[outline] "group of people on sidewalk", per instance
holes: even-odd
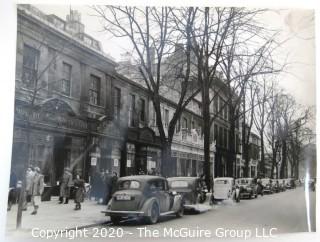
[[[60,186],[60,189],[59,204],[65,203],[63,204],[68,204],[70,197],[71,191],[71,187],[74,186],[75,192],[75,196],[74,201],[76,205],[75,206],[74,210],[80,210],[81,208],[81,204],[84,200],[86,191],[85,188],[85,182],[78,173],[73,181],[73,177],[70,168],[66,167],[64,170],[64,173],[61,178],[59,182]]]
[[[59,182],[60,186],[60,191],[59,204],[68,204],[70,198],[71,192],[71,188],[74,187],[74,200],[76,205],[75,210],[81,210],[81,203],[83,202],[86,195],[85,181],[81,177],[78,173],[74,179],[70,168],[65,168],[64,173]],[[90,196],[94,198],[98,203],[103,204],[107,204],[110,199],[116,185],[117,180],[118,176],[116,172],[110,173],[107,171],[100,172],[95,172],[91,178],[91,182],[90,186],[91,186]]]
[[[102,170],[101,172],[97,171],[93,174],[90,181],[91,189],[90,197],[94,199],[100,204],[107,204],[109,201],[114,191],[118,179],[118,175],[116,172],[112,172],[112,173],[107,170]]]
[[[11,173],[10,178],[10,185],[8,199],[8,206],[7,210],[10,211],[12,204],[17,203],[21,197],[22,201],[22,210],[25,211],[27,210],[27,207],[29,200],[32,204],[33,208],[32,215],[36,215],[41,201],[41,196],[44,190],[44,177],[41,173],[39,167],[31,167],[31,166],[27,168],[25,180],[26,182],[24,193],[22,195],[22,182],[17,180],[16,174]]]
[[[12,172],[10,176],[10,184],[8,198],[8,211],[10,211],[13,204],[17,204],[22,195],[22,211],[26,211],[28,206],[28,202],[31,202],[34,209],[31,214],[33,215],[37,214],[41,200],[42,195],[44,191],[44,177],[41,173],[39,167],[28,166],[26,173],[25,182],[26,182],[24,192],[22,193],[22,181],[18,181],[17,176]],[[70,167],[64,168],[64,172],[59,181],[59,204],[68,204],[71,197],[71,192],[73,192],[75,205],[74,210],[81,210],[81,204],[84,200],[87,193],[86,188],[86,184],[79,174],[77,174],[74,180]],[[101,172],[97,172],[91,177],[90,188],[91,186],[90,195],[101,204],[107,204],[111,197],[117,182],[118,176],[116,172],[110,173],[106,170]]]

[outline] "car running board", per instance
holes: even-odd
[[[167,211],[169,212],[160,213],[160,216],[171,215],[169,214],[174,214],[177,212],[171,211]]]

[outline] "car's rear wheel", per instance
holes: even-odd
[[[159,216],[159,207],[157,203],[155,202],[154,201],[150,208],[150,214],[146,219],[148,224],[153,224],[157,223]]]
[[[110,218],[112,223],[115,225],[119,225],[121,221],[121,217],[117,216],[111,216]]]

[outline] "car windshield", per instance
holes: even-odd
[[[245,179],[240,179],[242,180],[238,180],[238,184],[245,185],[250,184],[250,181]]]
[[[172,181],[171,184],[171,188],[188,188],[188,182],[186,181],[178,180],[176,181]]]
[[[121,189],[139,189],[140,187],[140,183],[138,181],[132,180],[123,180],[125,181],[120,181],[118,186],[120,190]]]
[[[217,180],[216,179],[215,184],[228,184],[228,180]]]

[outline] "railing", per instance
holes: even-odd
[[[200,136],[196,130],[191,130],[191,131],[183,129],[179,132],[174,134],[173,140],[177,142],[182,142],[188,144],[199,146],[203,146],[204,142],[203,143],[203,138],[201,135]]]
[[[191,145],[203,147],[204,143],[204,141],[202,135],[199,135],[198,131],[194,130],[191,130],[183,129],[178,132],[175,132],[174,136],[173,137],[173,141],[178,143],[182,143]],[[155,133],[158,137],[159,134],[158,129],[156,126],[149,126]],[[167,131],[165,128],[165,130],[167,136]]]

